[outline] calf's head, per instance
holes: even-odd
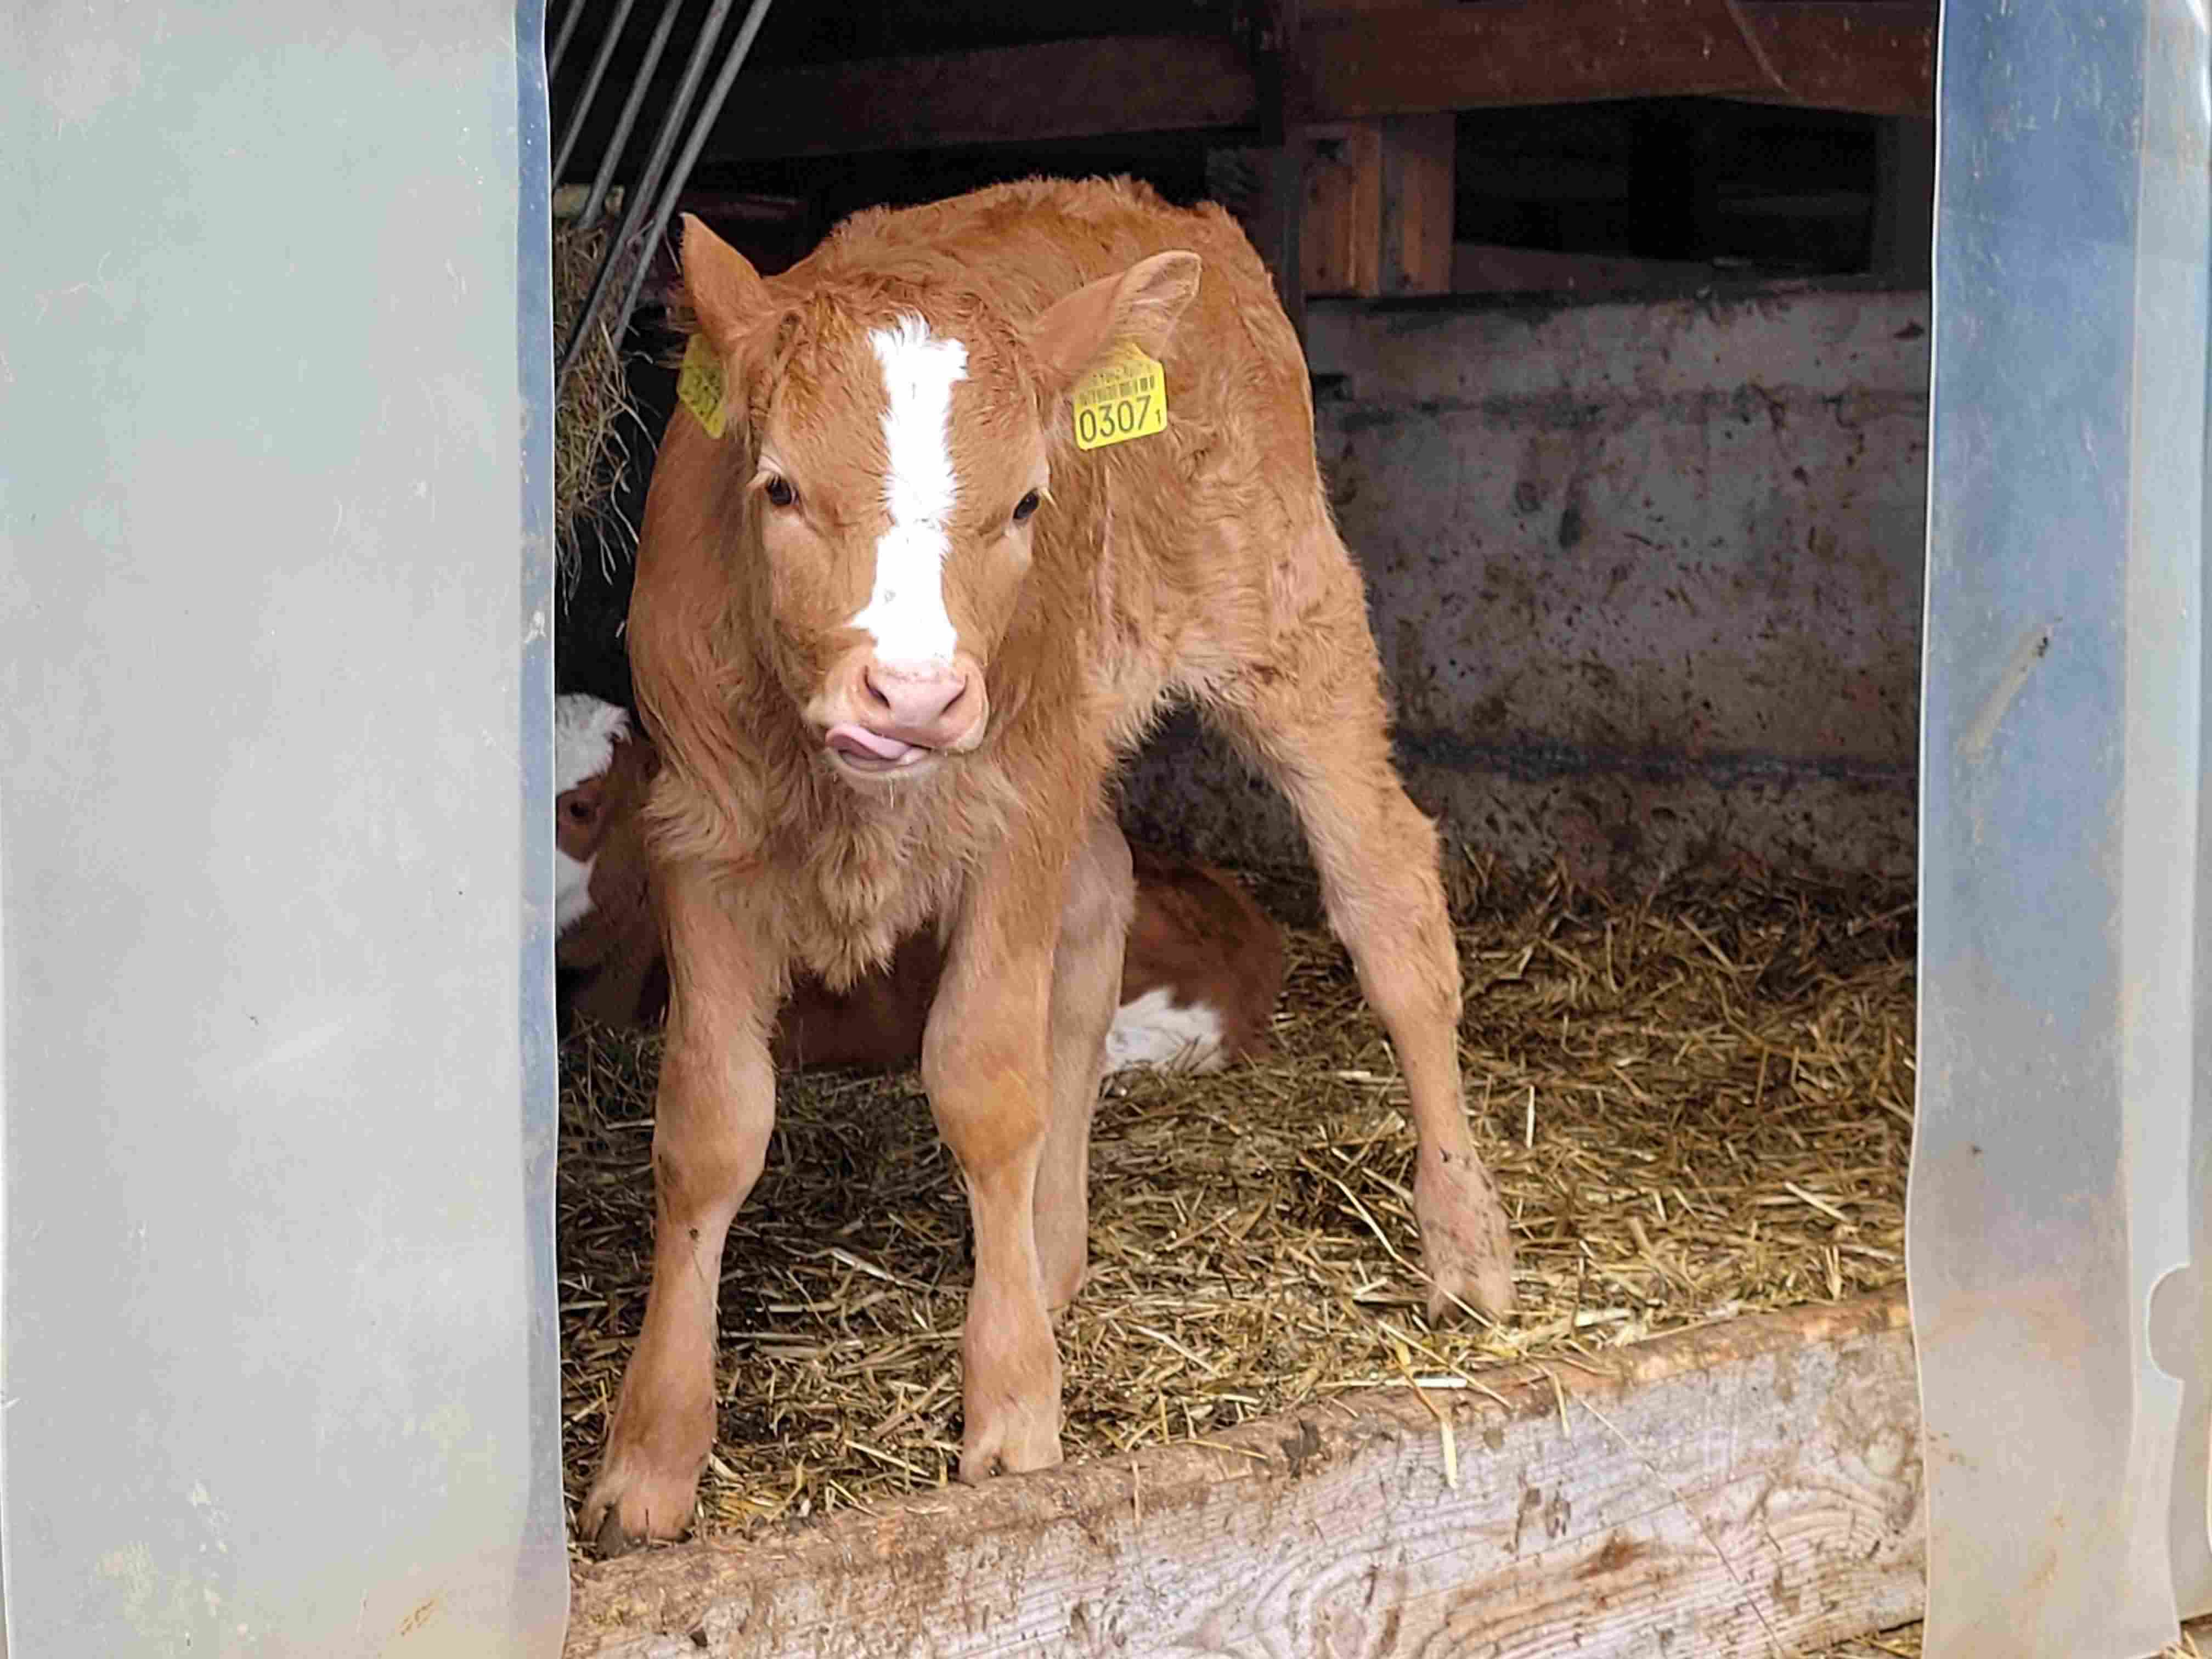
[[[597,937],[617,933],[644,911],[646,872],[639,814],[659,762],[648,738],[631,730],[625,710],[586,694],[566,694],[556,699],[555,734],[556,927],[563,961],[569,965],[591,965]]]
[[[984,743],[989,730],[993,658],[1018,614],[1040,521],[1052,508],[1052,463],[1072,389],[1109,349],[1127,340],[1157,356],[1197,289],[1200,261],[1188,252],[1160,252],[1059,297],[1035,295],[1021,272],[982,283],[939,255],[895,258],[880,272],[763,281],[743,257],[687,215],[681,248],[685,289],[698,326],[725,371],[725,458],[737,490],[734,556],[762,572],[766,644],[779,681],[838,775],[863,787],[912,777]]]

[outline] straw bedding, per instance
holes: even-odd
[[[1468,988],[1462,1047],[1477,1135],[1515,1221],[1521,1309],[1506,1324],[1428,1327],[1408,1191],[1413,1143],[1394,1060],[1338,944],[1314,923],[1312,894],[1294,878],[1255,881],[1262,900],[1294,927],[1274,1060],[1205,1078],[1125,1073],[1100,1103],[1094,1137],[1090,1280],[1060,1323],[1069,1456],[1102,1456],[1358,1390],[1530,1356],[1563,1359],[1734,1314],[1847,1297],[1899,1283],[1912,1081],[1912,908],[1902,886],[1824,887],[1753,873],[1616,901],[1558,878],[1516,889],[1472,863],[1460,872],[1459,936]],[[702,1532],[742,1533],[944,1483],[957,1465],[960,1408],[956,1353],[969,1273],[964,1203],[915,1076],[843,1072],[785,1078],[768,1170],[731,1234],[721,1294],[720,1436],[702,1488]],[[584,1027],[563,1045],[559,1240],[568,1476],[572,1503],[587,1482],[647,1289],[652,1194],[648,1156],[659,1036]]]
[[[619,500],[629,458],[623,426],[637,416],[626,385],[626,357],[604,319],[586,342],[556,399],[554,498],[556,554],[565,594],[571,592],[580,573],[581,544],[596,532],[609,572],[616,552],[626,554],[634,538],[620,518]],[[552,241],[553,353],[555,362],[587,297],[622,209],[621,191],[614,191],[596,225],[586,230],[562,217],[557,202]],[[634,253],[619,263],[604,312],[611,314],[637,264]]]
[[[1808,1656],[1808,1659],[1921,1659],[1923,1650],[1923,1627],[1917,1624],[1865,1637]],[[2212,1641],[2212,1620],[2198,1620],[2185,1625],[2178,1642],[2160,1650],[2160,1659],[2203,1659]]]

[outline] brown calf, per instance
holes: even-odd
[[[770,281],[690,218],[681,260],[696,340],[720,384],[672,417],[648,494],[629,629],[640,708],[664,759],[646,813],[672,993],[655,1132],[656,1237],[649,1304],[580,1524],[606,1550],[685,1529],[715,1428],[715,1295],[726,1229],[758,1176],[774,1114],[771,1023],[794,968],[842,990],[933,922],[946,957],[922,1040],[923,1083],[969,1194],[975,1273],[963,1339],[963,1480],[1059,1460],[1060,1364],[1047,1311],[1073,1297],[1085,1271],[1087,1140],[1131,912],[1131,862],[1103,802],[1116,763],[1170,699],[1194,700],[1287,795],[1304,823],[1332,918],[1397,1049],[1419,1143],[1414,1193],[1433,1310],[1509,1305],[1511,1254],[1504,1212],[1468,1133],[1457,1053],[1460,971],[1439,884],[1434,831],[1397,782],[1360,578],[1333,524],[1317,471],[1307,369],[1260,260],[1225,214],[1176,210],[1126,182],[1024,182],[915,210],[857,215],[793,270]]]
[[[1133,844],[1133,904],[1119,1003],[1106,1040],[1108,1073],[1142,1065],[1203,1072],[1269,1051],[1268,1027],[1285,969],[1281,931],[1230,877]],[[603,1024],[650,1024],[664,1012],[667,986],[636,818],[658,760],[649,739],[630,732],[622,710],[580,693],[559,698],[556,728],[556,838],[560,858],[560,965],[574,983],[567,1006]],[[901,943],[890,963],[838,994],[802,972],[779,1014],[770,1050],[777,1066],[839,1065],[902,1066],[918,1060],[927,1014],[943,966],[943,948],[927,930]]]

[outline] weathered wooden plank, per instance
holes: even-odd
[[[568,1659],[696,1659],[696,1656],[1149,1656],[1650,1655],[1765,1656],[1904,1621],[1920,1608],[1924,1536],[1914,1365],[1901,1296],[1743,1319],[1617,1352],[1603,1376],[1567,1366],[1501,1368],[1481,1389],[1425,1394],[1451,1423],[1458,1484],[1447,1481],[1443,1432],[1422,1398],[1398,1389],[1241,1427],[1204,1446],[1183,1445],[918,1498],[770,1542],[694,1544],[582,1569],[576,1583]]]
[[[1309,295],[1374,295],[1381,291],[1383,134],[1380,122],[1309,125],[1301,135],[1307,147],[1300,252],[1303,289]]]
[[[1736,0],[1758,40],[1770,87],[1738,94],[1756,100],[1882,115],[1933,118],[1937,5],[1936,0]]]
[[[1301,251],[1304,291],[1313,295],[1436,294],[1448,291],[1450,280],[1454,166],[1454,123],[1448,114],[1307,126],[1300,133],[1305,146]]]
[[[775,70],[744,75],[702,153],[704,162],[1094,137],[1103,134],[1238,127],[1254,120],[1257,94],[1243,49],[1229,39],[1133,36],[1081,40]]]
[[[1297,52],[1306,106],[1320,119],[1667,95],[1711,95],[1886,114],[1931,114],[1936,5],[1930,0],[1553,0],[1548,3],[1415,7],[1310,19]]]
[[[1546,0],[1546,3],[1417,4],[1317,13],[1306,20],[1295,52],[1295,120],[1320,123],[1482,107],[1659,96],[1713,95],[1888,114],[1931,114],[1936,0]],[[1241,45],[1224,37],[1132,35],[747,72],[705,145],[704,163],[1136,133],[1247,128],[1260,118],[1260,90]],[[581,153],[595,155],[605,118],[590,130]]]
[[[1385,122],[1380,238],[1382,292],[1395,295],[1440,294],[1449,291],[1452,267],[1456,145],[1454,118],[1448,113],[1394,118]]]

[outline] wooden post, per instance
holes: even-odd
[[[1454,189],[1455,118],[1445,113],[1310,125],[1304,131],[1307,153],[1302,255],[1304,285],[1309,295],[1377,295],[1449,292]]]
[[[1381,292],[1382,129],[1380,122],[1354,122],[1310,126],[1304,131],[1304,176],[1300,252],[1302,283],[1311,295],[1374,295]]]
[[[1455,203],[1456,120],[1448,113],[1395,118],[1384,122],[1382,210],[1380,228],[1382,291],[1385,294],[1438,294],[1449,292]]]
[[[1255,0],[1248,15],[1247,47],[1255,91],[1255,121],[1261,141],[1256,146],[1207,152],[1208,190],[1217,202],[1237,218],[1275,280],[1279,298],[1302,343],[1304,337],[1302,240],[1305,149],[1300,125],[1303,113],[1292,99],[1297,36],[1302,12],[1300,0]]]

